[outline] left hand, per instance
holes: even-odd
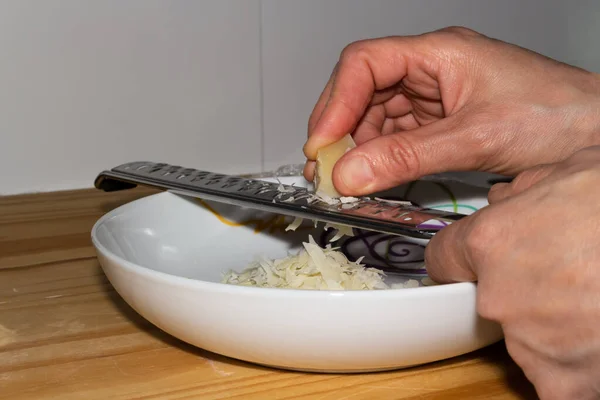
[[[502,325],[509,353],[536,388],[541,399],[574,399],[583,400],[600,398],[600,146],[582,150],[560,163],[539,166],[521,173],[512,183],[495,185],[489,194],[490,205],[440,231],[427,245],[425,257],[430,277],[439,282],[478,281],[477,310],[482,317],[496,321]]]
[[[305,177],[312,181],[317,150],[351,133],[357,146],[339,159],[332,172],[332,180],[338,192],[346,196],[369,195],[434,173],[477,170],[513,176],[538,164],[559,162],[581,148],[600,144],[600,75],[569,66],[517,46],[493,39],[465,28],[452,27],[420,35],[388,37],[355,42],[345,48],[309,119],[308,140],[303,148],[308,160],[305,167]]]

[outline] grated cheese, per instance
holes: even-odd
[[[222,283],[246,286],[319,290],[373,290],[390,288],[384,281],[385,274],[380,270],[373,268],[368,268],[358,262],[350,262],[344,254],[329,245],[324,249],[317,245],[312,236],[309,236],[309,242],[303,244],[304,248],[297,255],[290,255],[281,259],[270,260],[265,258],[260,258],[255,261],[247,268],[241,272],[230,271],[222,278]]]

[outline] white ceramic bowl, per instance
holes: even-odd
[[[165,192],[129,203],[106,214],[93,226],[92,237],[102,267],[111,283],[128,304],[149,321],[168,333],[188,343],[222,355],[259,364],[287,369],[328,372],[361,372],[393,369],[431,362],[470,352],[500,340],[503,333],[498,325],[476,315],[476,284],[464,283],[415,288],[371,291],[321,291],[242,287],[218,283],[223,273],[230,269],[241,270],[257,256],[262,254],[272,258],[285,256],[289,250],[297,250],[310,233],[316,235],[323,231],[323,226],[284,233],[283,229],[287,224],[275,215],[211,202],[208,209],[197,200]],[[422,182],[414,186],[408,197],[422,204],[466,213],[485,205],[485,190],[459,184],[442,186],[429,182]],[[408,241],[406,245],[413,254],[408,264],[417,269],[419,264],[414,252],[423,246],[422,242]],[[251,226],[232,226],[231,221],[249,221]],[[383,241],[379,242],[378,254],[388,254]],[[303,183],[301,178],[284,178],[285,183]],[[392,268],[398,260],[392,258]]]

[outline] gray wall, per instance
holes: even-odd
[[[465,25],[489,35],[528,47],[544,54],[600,72],[600,48],[595,40],[600,36],[600,2],[596,1],[518,0],[487,1],[475,0],[262,0],[47,0],[0,0],[0,50],[3,55],[0,72],[0,194],[89,187],[98,171],[128,161],[139,159],[162,161],[231,173],[250,172],[274,168],[282,164],[303,161],[301,147],[305,139],[307,118],[342,48],[351,41],[375,36],[420,33],[450,25]]]

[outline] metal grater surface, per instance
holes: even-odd
[[[363,197],[354,202],[332,204],[319,200],[312,192],[303,188],[199,170],[161,163],[149,162],[130,162],[100,173],[95,181],[95,187],[108,192],[129,189],[141,185],[167,190],[178,194],[306,219],[315,220],[397,235],[426,239],[430,239],[438,231],[449,224],[466,216],[461,214],[419,207],[406,201],[394,201]]]

